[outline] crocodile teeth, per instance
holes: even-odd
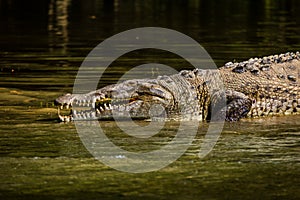
[[[89,119],[91,118],[91,114],[92,113],[88,112],[86,114],[85,112],[85,117]]]
[[[68,122],[72,121],[72,117],[70,116],[63,116],[59,115],[60,120],[64,122]]]
[[[60,115],[59,116],[60,120],[63,121],[64,121],[64,117]]]
[[[96,112],[98,114],[100,114],[100,111],[97,107]]]
[[[77,116],[78,119],[82,119],[83,117],[83,115],[79,113]]]

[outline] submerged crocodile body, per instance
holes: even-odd
[[[177,74],[169,76],[160,76],[155,79],[136,79],[125,81],[121,83],[107,86],[92,92],[85,94],[67,94],[56,99],[55,102],[59,107],[59,116],[61,121],[99,119],[115,117],[125,118],[129,117],[143,119],[165,117],[171,119],[182,119],[186,120],[193,119],[202,120],[213,119],[222,119],[222,115],[228,121],[235,121],[245,117],[275,116],[295,114],[300,114],[300,52],[268,56],[261,58],[252,58],[247,61],[236,63],[229,62],[217,70],[210,71],[197,69],[190,71],[184,70]],[[224,86],[223,90],[221,86],[216,86],[218,77],[220,77]],[[64,116],[60,114],[65,109],[70,109],[70,114]],[[213,106],[216,111],[213,116],[211,112]],[[217,104],[225,99],[225,104]]]

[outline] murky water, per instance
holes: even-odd
[[[103,164],[94,158],[84,146],[77,133],[74,123],[59,123],[53,101],[56,97],[66,92],[71,92],[74,80],[80,64],[91,49],[104,39],[121,31],[142,26],[158,26],[170,28],[180,31],[192,37],[204,46],[219,66],[234,59],[241,60],[251,57],[290,51],[300,50],[300,7],[298,1],[264,1],[260,2],[248,1],[186,1],[166,2],[156,1],[150,2],[124,1],[44,1],[44,3],[0,0],[0,70],[0,194],[1,199],[133,199],[295,199],[299,199],[300,171],[300,116],[292,116],[246,120],[234,123],[226,123],[218,141],[209,155],[201,160],[198,156],[209,123],[200,123],[198,133],[186,153],[171,165],[154,172],[134,174],[117,171]],[[102,121],[100,123],[109,138],[124,149],[132,151],[151,151],[160,148],[175,137],[178,127],[176,122],[168,123],[160,133],[148,140],[136,140],[122,133],[114,122]],[[182,59],[165,53],[151,52],[134,52],[125,56],[112,65],[100,84],[104,85],[115,82],[127,70],[146,61],[161,61],[172,66],[177,70],[185,68],[186,64]],[[147,122],[139,121],[139,125],[147,125]],[[142,61],[137,61],[136,57],[142,57]],[[120,155],[115,159],[125,159]]]

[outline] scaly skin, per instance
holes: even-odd
[[[223,67],[219,69],[226,88],[242,93],[252,100],[251,108],[247,114],[247,117],[253,117],[281,115],[298,114],[300,111],[300,89],[299,85],[300,83],[299,79],[300,75],[300,55],[298,51],[297,53],[289,53],[266,57],[258,59],[250,59],[248,63],[244,62],[231,64],[232,63],[228,63]]]
[[[245,117],[276,116],[283,115],[296,114],[300,114],[300,89],[299,85],[300,69],[300,54],[297,52],[252,59],[238,63],[233,63],[229,62],[218,70],[210,71],[198,70],[188,71],[184,70],[177,74],[169,76],[161,76],[156,79],[137,79],[126,81],[120,84],[110,85],[86,94],[67,94],[56,99],[55,102],[60,107],[59,112],[65,108],[72,107],[71,114],[66,116],[59,114],[60,121],[99,119],[120,118],[127,118],[129,117],[142,119],[155,118],[164,118],[180,120],[205,120],[209,117],[215,119],[225,119],[229,121],[235,121]],[[218,90],[219,86],[218,75],[222,80],[225,88]],[[210,112],[212,106],[220,109],[212,116]],[[226,93],[226,105],[219,104]]]

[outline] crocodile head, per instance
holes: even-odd
[[[157,80],[153,79],[136,79],[126,81],[119,84],[111,85],[107,86],[95,91],[85,94],[66,94],[56,99],[55,103],[58,107],[58,114],[61,121],[85,120],[98,119],[125,118],[132,118],[145,119],[153,117],[163,117],[171,110],[174,105],[174,99],[172,94],[165,88],[158,84]]]

